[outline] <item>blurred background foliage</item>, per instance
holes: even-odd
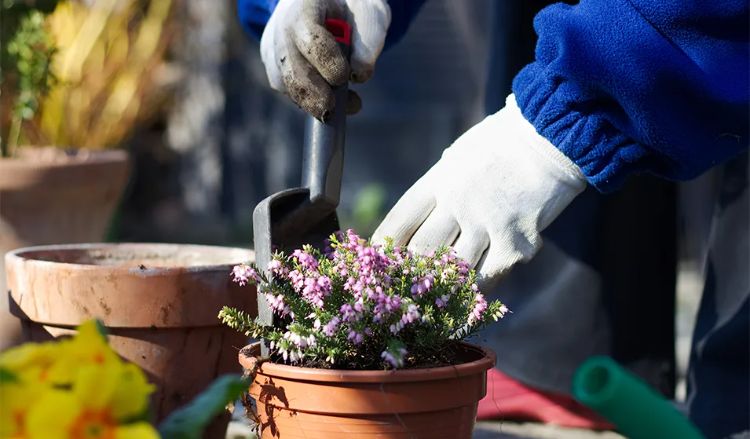
[[[30,145],[51,145],[69,148],[103,148],[120,146],[137,125],[146,121],[162,110],[175,79],[165,59],[174,30],[170,18],[173,7],[172,0],[116,0],[41,2],[3,0],[3,83],[2,95],[3,131],[11,144]],[[48,79],[41,78],[43,68],[48,70]]]

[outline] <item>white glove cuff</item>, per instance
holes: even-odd
[[[585,177],[580,168],[550,142],[536,131],[534,127],[530,122],[526,120],[516,102],[514,94],[510,94],[506,99],[506,105],[503,111],[507,111],[508,123],[512,126],[519,138],[524,140],[524,146],[532,148],[540,158],[544,160],[554,168],[559,170],[566,177],[565,180],[576,189],[581,190],[585,187],[586,183]]]

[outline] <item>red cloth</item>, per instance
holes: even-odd
[[[599,430],[613,429],[612,425],[592,411],[568,396],[534,389],[521,383],[493,368],[488,371],[487,394],[479,403],[477,420],[496,420],[503,419],[507,420],[530,421],[553,424],[561,426]]]

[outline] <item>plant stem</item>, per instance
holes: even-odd
[[[13,157],[15,153],[20,136],[22,121],[21,117],[11,117],[11,125],[9,130],[8,139],[4,153],[8,157]]]

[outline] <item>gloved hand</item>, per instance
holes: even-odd
[[[403,195],[375,232],[373,241],[382,242],[386,236],[393,238],[396,245],[406,245],[415,252],[427,253],[443,245],[453,245],[458,255],[477,268],[481,283],[487,283],[497,279],[518,262],[530,259],[540,248],[542,241],[540,234],[586,186],[584,176],[576,165],[536,131],[520,112],[513,95],[509,95],[504,108],[471,128],[445,150],[440,160]]]
[[[271,87],[286,94],[305,111],[323,121],[333,112],[334,98],[331,86],[341,85],[350,79],[355,82],[364,82],[372,76],[376,61],[382,50],[391,17],[391,11],[386,0],[280,0],[264,30],[261,40],[261,55]],[[325,18],[344,18],[352,27],[352,42],[350,63],[345,59],[332,35],[326,30],[324,22]],[[357,113],[362,104],[357,94],[350,90],[347,113]]]

